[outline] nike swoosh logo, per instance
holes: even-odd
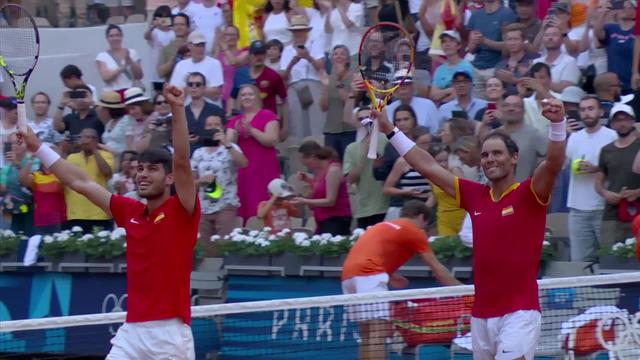
[[[133,218],[132,219],[131,217],[130,222],[134,224],[139,224],[139,222]]]
[[[477,216],[483,214],[480,212],[474,211],[474,215]]]
[[[502,350],[503,355],[504,354],[511,353],[514,351],[510,351]]]

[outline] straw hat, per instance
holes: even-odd
[[[124,108],[125,106],[121,101],[120,94],[114,91],[105,91],[101,93],[101,94],[97,105],[102,107],[115,109]]]
[[[302,15],[294,15],[292,16],[291,17],[290,24],[288,28],[288,30],[292,31],[301,30],[307,30],[307,31],[312,29],[313,28],[309,26],[308,21],[306,16]]]

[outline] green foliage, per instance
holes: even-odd
[[[16,234],[10,230],[0,230],[0,256],[8,255],[13,253],[17,251],[20,241],[27,238],[21,233]]]
[[[89,234],[85,235],[80,238],[81,244],[81,251],[87,256],[94,259],[104,259],[109,260],[123,256],[126,251],[125,230],[120,228],[111,232],[98,229],[94,230],[93,234]]]
[[[62,258],[65,253],[73,253],[82,251],[82,246],[80,240],[81,233],[80,233],[67,230],[60,233],[56,233],[51,235],[45,235],[40,248],[39,253],[47,258],[57,260]]]
[[[457,235],[437,237],[428,243],[434,253],[441,262],[445,261],[450,258],[465,259],[471,258],[472,253],[472,249],[463,244]]]
[[[609,248],[604,248],[599,251],[599,255],[608,255],[615,256],[626,259],[635,258],[636,256],[636,238],[630,238],[625,240],[625,242],[620,242],[613,245]]]

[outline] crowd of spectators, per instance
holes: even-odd
[[[558,180],[549,212],[567,212],[572,261],[596,261],[598,247],[608,247],[631,236],[630,219],[640,207],[640,136],[635,126],[637,99],[632,96],[640,78],[638,69],[632,69],[636,1],[597,1],[565,0],[552,3],[546,12],[536,11],[535,0],[478,0],[459,3],[448,0],[427,0],[391,1],[313,0],[309,8],[289,0],[264,0],[258,38],[243,45],[251,27],[239,25],[231,2],[179,0],[175,7],[161,6],[154,11],[143,35],[150,46],[145,54],[123,47],[123,30],[116,24],[105,27],[106,50],[96,55],[94,68],[81,69],[71,63],[60,70],[59,82],[66,88],[61,99],[52,99],[44,92],[35,92],[29,99],[33,115],[29,123],[35,133],[97,182],[112,192],[137,198],[135,177],[139,154],[150,147],[171,150],[171,112],[159,89],[165,81],[185,89],[192,156],[191,163],[202,206],[201,238],[208,256],[217,255],[209,237],[230,233],[238,216],[245,222],[256,216],[275,229],[291,227],[291,217],[313,216],[318,233],[347,234],[355,225],[362,228],[397,217],[404,201],[418,198],[434,210],[430,233],[450,236],[459,233],[465,214],[454,200],[411,168],[383,138],[379,140],[376,160],[367,158],[370,136],[359,124],[372,111],[364,104],[357,55],[361,38],[367,26],[380,21],[398,21],[415,35],[415,68],[385,108],[390,120],[455,176],[484,182],[479,141],[493,130],[507,133],[519,147],[517,181],[528,178],[545,155],[548,122],[541,114],[541,100],[554,96],[566,104],[568,126],[567,166]],[[94,227],[111,228],[113,221],[85,198],[63,187],[16,139],[16,98],[4,97],[0,100],[3,155],[0,184],[3,226],[29,235],[54,232],[77,225],[90,232]],[[86,84],[82,72],[98,72],[102,84]],[[143,72],[141,59],[149,57],[155,65],[150,74]]]

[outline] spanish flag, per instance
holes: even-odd
[[[434,56],[440,56],[444,55],[441,49],[440,35],[443,31],[448,30],[453,30],[455,26],[455,21],[457,16],[458,10],[456,5],[455,0],[443,0],[441,4],[441,20],[435,27],[430,50],[429,55]]]
[[[247,47],[255,40],[262,39],[262,35],[260,31],[260,24],[262,20],[263,10],[267,0],[234,0],[231,6],[233,14],[233,23],[238,28],[239,32],[238,48],[243,48]]]

